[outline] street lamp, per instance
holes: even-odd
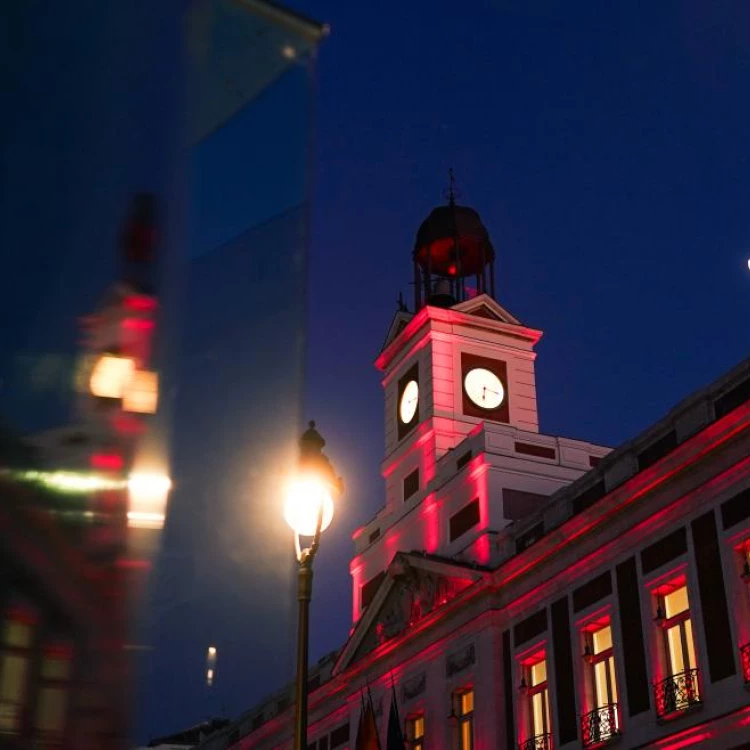
[[[313,561],[319,546],[321,533],[330,525],[333,515],[335,498],[343,492],[343,482],[336,474],[329,460],[322,451],[325,441],[315,428],[315,424],[312,420],[299,441],[299,458],[297,475],[289,482],[284,509],[284,517],[294,532],[296,557],[298,564],[298,628],[296,690],[296,713],[294,750],[307,750],[307,693],[308,671],[309,614],[313,576]],[[310,546],[303,548],[299,537],[313,537]]]

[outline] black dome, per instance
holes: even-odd
[[[473,208],[452,204],[435,208],[421,225],[417,233],[414,251],[414,259],[422,269],[432,274],[453,277],[463,277],[481,273],[486,264],[494,260],[495,254],[489,235],[477,212]]]

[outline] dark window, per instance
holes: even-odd
[[[574,612],[578,612],[612,593],[612,585],[610,571],[605,572],[573,591],[573,608]]]
[[[575,514],[581,512],[592,505],[606,494],[605,486],[603,481],[600,481],[573,499],[573,510]]]
[[[514,626],[514,644],[516,648],[538,635],[546,631],[547,627],[547,616],[546,609],[542,609]]]
[[[726,529],[739,523],[750,516],[750,489],[746,489],[730,499],[724,502],[721,506],[721,511],[723,528]]]
[[[381,572],[364,584],[361,590],[361,605],[363,609],[370,604],[385,576],[385,572],[381,570]]]
[[[513,659],[511,651],[511,635],[510,630],[505,630],[502,636],[503,660],[504,701],[505,709],[506,747],[511,748],[515,747],[516,741],[516,737],[514,717],[514,707],[513,698],[514,694],[513,673]]]
[[[417,468],[405,477],[403,481],[403,499],[405,501],[419,490],[419,469]]]
[[[721,418],[742,404],[750,398],[750,378],[748,378],[714,401],[716,417]]]
[[[320,674],[317,674],[308,681],[308,691],[311,692],[318,688],[321,683],[321,679]]]
[[[515,442],[515,451],[520,454],[529,455],[537,457],[542,457],[554,460],[557,456],[556,451],[552,448],[540,445],[517,442]]]
[[[450,542],[454,541],[468,531],[474,526],[478,524],[480,520],[479,502],[476,498],[451,517],[449,522],[450,530]]]
[[[470,450],[466,452],[462,456],[457,459],[456,466],[457,470],[461,469],[467,464],[468,464],[472,457],[472,451]]]
[[[380,536],[380,528],[378,528],[369,534],[369,543],[371,544],[377,540]]]
[[[624,663],[626,691],[630,716],[650,710],[650,688],[647,670],[642,625],[638,575],[635,558],[631,558],[616,567],[616,575],[619,605],[619,611],[623,651],[628,656]]]
[[[602,457],[596,456],[589,456],[589,464],[591,468],[596,468],[600,463],[602,459]]]
[[[692,521],[692,530],[704,629],[706,637],[705,641],[711,682],[717,682],[736,673],[733,638],[732,638],[715,517],[713,510]]]
[[[680,528],[668,535],[657,542],[644,549],[641,554],[641,561],[644,574],[649,573],[677,557],[687,551],[687,541],[685,528]]]
[[[677,439],[675,430],[672,430],[661,437],[638,454],[638,469],[641,471],[649,467],[672,451],[677,445]]]
[[[307,750],[316,750],[317,746],[317,744],[318,743],[314,742],[307,745]]]
[[[237,743],[239,740],[239,729],[233,729],[228,736],[228,744],[231,745]]]
[[[502,488],[503,513],[503,517],[513,522],[529,515],[541,507],[542,504],[549,499],[548,496],[507,488]]]
[[[544,534],[544,527],[543,522],[539,522],[528,531],[521,535],[516,540],[516,549],[517,553],[521,553],[541,538]]]
[[[551,615],[552,639],[554,654],[555,682],[557,694],[557,710],[556,714],[559,740],[560,745],[575,741],[578,736],[578,723],[576,709],[576,686],[574,680],[574,673],[568,603],[568,599],[566,595],[551,604]]]
[[[326,736],[321,737],[318,742],[318,750],[328,750],[329,743],[329,739],[328,735],[324,735]]]
[[[276,709],[279,714],[284,711],[288,708],[290,704],[290,700],[288,696],[285,696],[277,701],[277,705]]]
[[[350,735],[349,724],[348,722],[340,726],[333,730],[330,735],[330,747],[335,748],[349,741]]]
[[[262,713],[257,715],[253,718],[252,725],[252,729],[255,730],[259,728],[264,722],[264,717]]]

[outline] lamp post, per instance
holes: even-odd
[[[343,481],[337,476],[329,460],[322,451],[325,441],[315,428],[315,423],[311,421],[308,428],[299,440],[299,455],[298,472],[289,484],[284,510],[285,518],[294,532],[296,557],[298,565],[298,630],[297,637],[296,710],[294,750],[307,750],[307,695],[309,627],[309,604],[311,599],[313,576],[313,562],[319,546],[321,534],[331,523],[334,509],[334,499],[343,492]],[[310,547],[302,547],[299,537],[312,537]]]

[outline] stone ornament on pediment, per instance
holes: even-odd
[[[474,644],[471,644],[466,647],[449,655],[446,659],[446,677],[450,677],[459,673],[475,663],[476,659],[476,653]]]
[[[423,692],[426,687],[426,674],[424,672],[404,682],[401,689],[402,700],[407,701],[412,700]]]
[[[463,578],[452,578],[439,572],[418,567],[401,555],[396,555],[387,573],[391,580],[391,585],[385,598],[378,610],[373,616],[368,628],[353,656],[355,661],[387,642],[403,633],[454,597],[471,583]]]
[[[443,576],[414,567],[406,561],[395,561],[390,573],[394,580],[394,586],[391,594],[380,614],[376,627],[380,644],[391,639],[419,621],[431,612],[454,596],[458,589],[455,584]]]

